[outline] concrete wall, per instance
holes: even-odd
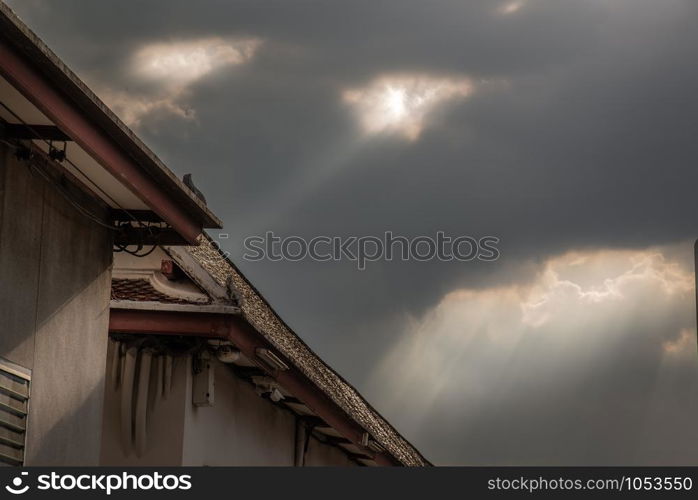
[[[187,358],[180,357],[173,360],[172,390],[168,395],[163,395],[157,374],[158,364],[152,362],[149,388],[148,409],[147,446],[143,456],[137,456],[132,445],[123,442],[120,429],[120,403],[122,387],[115,387],[111,369],[108,369],[104,408],[101,458],[100,465],[119,466],[177,466],[182,464],[185,407],[188,402],[186,389],[190,364]],[[112,358],[116,353],[116,343],[110,342],[107,366],[111,367]]]
[[[176,465],[199,466],[253,466],[257,465],[294,466],[295,416],[257,395],[252,386],[234,375],[228,367],[216,360],[212,360],[215,376],[214,405],[210,407],[197,407],[192,404],[192,375],[190,357],[175,358],[172,391],[167,399],[156,396],[157,378],[155,369],[151,369],[151,380],[149,392],[147,448],[143,456],[137,457],[131,447],[124,448],[120,434],[119,417],[120,392],[113,389],[112,373],[108,370],[107,377],[102,455],[102,465],[162,466]],[[339,450],[311,438],[306,459],[306,465],[355,465]],[[110,346],[110,360],[114,350]]]
[[[258,396],[251,385],[233,375],[228,367],[214,359],[212,362],[215,370],[215,404],[211,407],[197,407],[191,404],[187,404],[185,416],[184,455],[183,464],[195,466],[238,465],[256,465],[293,466],[294,454],[295,418],[291,413],[283,410]],[[188,390],[188,401],[191,401],[192,378],[189,376]]]
[[[191,404],[192,377],[188,376],[187,393],[188,403],[185,408],[185,426],[183,460],[183,465],[202,466],[249,465],[293,466],[296,422],[295,415],[258,396],[252,385],[233,375],[229,367],[213,358],[215,374],[215,404],[211,407],[197,407]],[[355,465],[343,452],[335,447],[326,445],[311,436],[305,460],[306,466]]]
[[[32,370],[32,388],[25,460],[26,465],[98,464],[99,456],[105,362],[106,358],[112,246],[109,232],[81,215],[46,181],[30,172],[26,164],[17,162],[6,147],[0,145],[0,322],[0,356]]]
[[[316,466],[356,466],[357,464],[349,459],[347,455],[336,447],[325,444],[313,437],[311,437],[308,443],[308,448],[305,457],[305,466],[311,467]]]

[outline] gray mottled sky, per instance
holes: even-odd
[[[8,3],[179,175],[190,171],[231,235],[225,245],[243,270],[302,338],[355,386],[435,463],[492,464],[685,464],[698,462],[698,380],[691,243],[696,236],[698,168],[698,3],[693,0],[284,1],[154,1],[144,2],[16,0]],[[281,235],[433,235],[439,229],[451,235],[499,236],[501,257],[497,262],[376,262],[359,272],[351,262],[247,262],[242,259],[244,237],[273,231]]]

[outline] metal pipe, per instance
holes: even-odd
[[[305,465],[305,453],[308,428],[300,417],[297,417],[295,421],[295,431],[294,454],[294,467],[301,467]]]
[[[167,194],[152,177],[145,173],[142,168],[105,133],[89,119],[71,102],[58,92],[52,84],[11,47],[9,43],[0,38],[0,72],[20,93],[43,113],[117,180],[166,221],[190,244],[197,244],[197,238],[202,232],[202,225],[193,220],[184,208]]]

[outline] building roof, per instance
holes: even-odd
[[[112,278],[111,291],[111,300],[116,301],[155,302],[166,304],[187,304],[198,305],[210,303],[210,299],[206,301],[196,301],[189,298],[181,298],[156,289],[152,284],[151,280],[143,278]]]
[[[295,332],[280,318],[269,304],[240,271],[230,259],[225,256],[206,234],[200,237],[200,245],[193,247],[179,248],[192,256],[221,287],[232,288],[244,317],[264,338],[274,346],[355,422],[361,426],[377,442],[404,466],[427,466],[431,463],[370,405],[355,388],[329,366],[303,342]]]
[[[198,246],[184,247],[162,247],[147,257],[137,258],[116,254],[112,282],[112,319],[141,311],[192,313],[211,319],[211,314],[242,318],[264,341],[305,377],[306,383],[312,386],[350,421],[364,432],[367,443],[375,442],[397,463],[407,466],[423,466],[431,464],[403,437],[346,381],[313,352],[283,321],[239,270],[206,235],[202,235]],[[353,460],[366,465],[374,465],[378,463],[330,422],[320,418],[316,428],[325,437],[351,455]],[[278,386],[284,396],[280,404],[304,418],[324,417],[321,408],[315,408],[291,387],[286,387],[282,380]],[[216,339],[223,330],[212,324],[195,332],[185,328],[176,334],[200,336],[206,332]],[[114,323],[110,321],[110,331],[117,333],[145,333],[133,324]],[[261,379],[268,380],[264,373],[249,369],[238,375],[257,385]],[[153,333],[152,325],[166,320],[159,317],[149,321],[147,331]],[[162,269],[169,270],[169,277],[162,273]],[[250,367],[257,364],[249,357]],[[194,287],[202,296],[193,293]],[[161,326],[171,334],[169,327]],[[176,321],[184,321],[180,315]]]
[[[171,171],[163,163],[58,57],[45,43],[22,22],[6,4],[0,1],[0,76],[14,87],[30,102],[20,101],[20,95],[4,86],[5,97],[10,96],[18,101],[14,105],[33,117],[33,125],[54,124],[85,151],[78,156],[91,156],[113,175],[113,181],[124,185],[146,205],[142,208],[149,207],[162,216],[165,205],[157,205],[157,200],[164,200],[171,213],[183,214],[200,228],[220,228],[222,223],[205,204]],[[129,163],[130,174],[114,173],[116,159],[110,165],[106,155],[85,146],[87,140],[108,144],[111,154],[116,153],[121,164]],[[70,119],[60,120],[58,115],[82,118],[83,129],[70,126]],[[89,123],[90,133],[97,131],[98,137],[76,132],[83,131],[85,123]],[[150,189],[151,195],[156,189],[158,199],[149,198],[146,186]],[[45,100],[55,104],[56,99],[62,100],[59,106],[46,104]],[[115,207],[111,208],[138,209],[142,207]],[[96,173],[99,179],[105,179],[102,173]],[[44,123],[39,123],[37,117],[48,121]],[[47,88],[35,90],[41,84]]]
[[[232,262],[223,255],[206,235],[199,236],[199,247],[188,247],[186,251],[209,275],[210,280],[221,289],[211,295],[218,299],[223,291],[231,289],[237,296],[236,304],[244,317],[267,341],[275,347],[327,396],[394,458],[404,465],[411,466],[429,465],[428,461],[403,437],[345,380],[318,357],[284,322]],[[4,40],[39,72],[45,80],[72,104],[83,113],[163,189],[178,204],[203,227],[221,227],[221,222],[195,194],[165,166],[149,148],[18,18],[7,5],[0,1],[0,41]],[[155,304],[164,304],[176,307],[195,307],[206,311],[213,307],[209,301],[204,302],[177,297],[157,289],[151,280],[140,278],[114,278],[112,285],[112,299],[123,307],[140,303],[149,307]],[[237,306],[226,306],[237,311]]]

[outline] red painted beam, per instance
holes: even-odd
[[[282,371],[273,369],[260,362],[265,371],[281,385],[327,423],[380,465],[389,466],[401,465],[398,461],[387,453],[377,453],[362,444],[364,429],[347,415],[331,398],[322,391],[305,375],[292,364],[246,321],[239,316],[218,314],[179,312],[113,309],[110,312],[109,331],[113,333],[185,335],[229,339],[249,360],[258,360],[255,349],[262,348],[270,349],[283,359],[290,368]]]
[[[0,74],[12,84],[16,89],[93,158],[164,220],[168,222],[187,242],[194,244],[202,231],[202,226],[193,219],[172,199],[156,183],[135,161],[119,147],[77,107],[62,94],[22,56],[4,40],[0,38]]]
[[[109,321],[109,333],[154,334],[194,336],[226,339],[231,326],[231,322],[228,315],[204,313],[195,313],[163,311],[135,310],[127,309],[111,309]]]

